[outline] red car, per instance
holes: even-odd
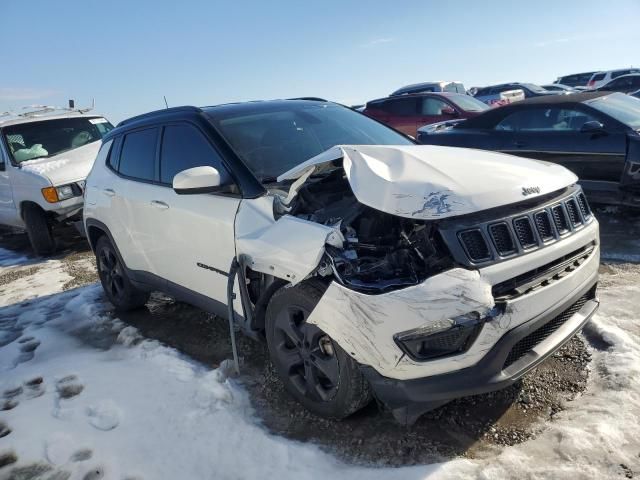
[[[423,93],[392,96],[367,102],[363,113],[392,127],[410,136],[416,137],[417,129],[425,125],[456,119],[464,119],[473,117],[490,108],[488,105],[468,95],[456,93],[439,92],[441,93]]]

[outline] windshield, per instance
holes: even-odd
[[[50,157],[82,146],[92,142],[99,141],[109,131],[114,127],[105,119],[101,117],[80,117],[78,118],[68,118],[44,120],[13,125],[3,128],[3,134],[9,151],[14,161],[18,163],[33,159]]]
[[[522,83],[524,84],[520,84],[531,91],[538,93],[543,93],[549,91],[537,85],[529,83]]]
[[[413,144],[408,138],[358,112],[335,104],[288,101],[274,103],[264,102],[234,106],[213,107],[207,110],[215,125],[238,155],[260,181],[272,181],[278,176],[305,161],[336,145],[409,145]]]
[[[640,99],[627,95],[619,93],[613,94],[597,98],[586,103],[590,106],[610,116],[635,130],[640,129]]]
[[[447,98],[451,99],[450,100],[463,110],[467,111],[476,112],[481,112],[489,109],[490,107],[486,104],[468,95],[453,95]]]

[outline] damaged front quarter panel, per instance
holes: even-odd
[[[282,216],[276,220],[273,214],[273,204],[277,196],[267,195],[255,200],[242,203],[236,217],[236,239],[237,257],[244,257],[252,270],[274,276],[296,284],[303,280],[316,269],[325,251],[325,245],[342,246],[342,236],[337,229],[288,215]]]
[[[440,360],[430,361],[428,366],[411,361],[399,348],[393,339],[396,333],[443,323],[447,320],[476,311],[481,317],[489,316],[494,304],[490,284],[476,271],[454,268],[431,277],[417,285],[377,295],[366,294],[349,289],[333,281],[309,317],[308,322],[315,324],[324,331],[359,363],[373,367],[382,375],[397,378],[407,378],[425,376],[425,368],[432,369],[434,374],[438,372]],[[446,369],[451,371],[451,363],[455,358],[446,358]]]

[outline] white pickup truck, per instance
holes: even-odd
[[[104,135],[114,127],[102,116],[73,111],[68,111],[61,114],[52,114],[45,109],[45,114],[4,115],[0,117],[0,225],[26,229],[33,249],[38,254],[49,254],[55,249],[55,241],[52,228],[57,224],[78,222],[82,217],[83,197],[85,180],[92,166]]]

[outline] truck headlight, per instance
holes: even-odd
[[[394,336],[394,340],[402,351],[415,361],[422,361],[466,352],[477,337],[483,325],[479,312],[471,312],[464,315],[450,319],[445,319],[427,326],[399,333]]]
[[[47,187],[42,189],[42,194],[46,201],[50,203],[54,203],[68,199],[73,197],[82,195],[82,191],[80,187],[75,184],[70,184],[57,187]]]

